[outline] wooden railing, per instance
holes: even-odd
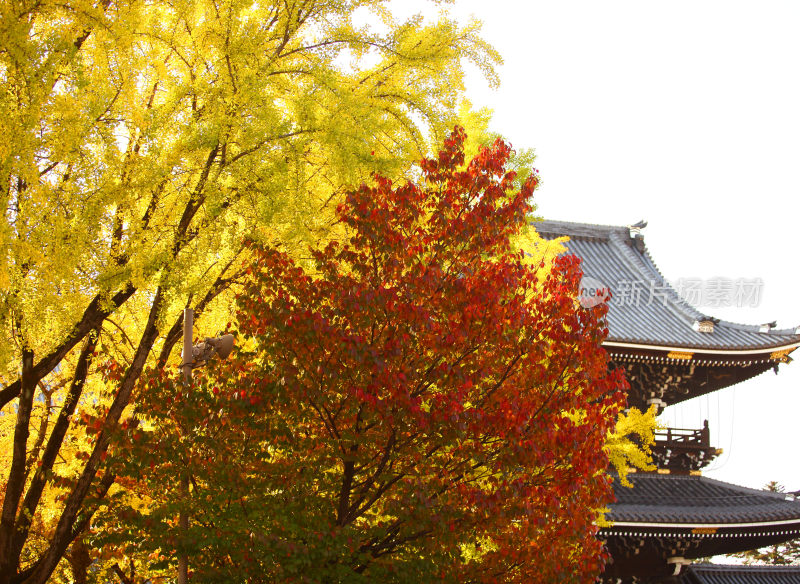
[[[711,446],[708,421],[705,421],[702,429],[689,429],[671,428],[655,431],[655,443],[651,448],[653,455],[654,461],[660,469],[667,469],[683,471],[698,470],[706,465],[721,452]]]
[[[656,444],[660,447],[673,447],[671,446],[706,448],[710,447],[710,434],[707,419],[702,429],[690,429],[668,428],[665,430],[656,430],[655,435]]]

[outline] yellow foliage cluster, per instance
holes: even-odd
[[[0,267],[0,317],[6,331],[41,355],[58,346],[94,296],[110,296],[125,282],[150,295],[161,284],[168,300],[163,319],[232,271],[245,237],[285,245],[327,237],[341,190],[364,180],[372,169],[396,176],[427,151],[455,121],[455,106],[462,87],[462,59],[471,60],[489,72],[498,55],[479,38],[475,23],[464,28],[446,19],[425,26],[419,18],[395,23],[380,0],[328,3],[307,0],[298,3],[187,1],[107,4],[87,1],[3,3],[0,56],[0,133],[14,138],[0,143],[0,174],[6,214],[0,225],[0,244],[6,252]],[[153,298],[143,298],[139,306],[127,311],[108,335],[135,346],[143,323],[134,320]],[[17,369],[13,344],[0,347],[0,376],[13,378]],[[354,13],[374,11],[383,21],[383,32],[353,24]]]
[[[626,486],[632,486],[626,477],[630,470],[654,470],[655,467],[652,462],[650,448],[654,441],[654,434],[656,427],[656,406],[651,406],[648,411],[642,412],[636,408],[632,408],[620,417],[614,432],[608,436],[605,448],[611,464],[616,470],[620,477],[622,484]]]

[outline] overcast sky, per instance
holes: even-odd
[[[753,307],[700,308],[711,315],[752,325],[777,320],[781,329],[800,325],[800,280],[797,269],[798,216],[800,188],[800,2],[668,1],[464,1],[450,6],[450,14],[464,20],[471,14],[484,22],[484,35],[504,56],[501,88],[492,92],[476,73],[469,76],[468,96],[475,105],[494,108],[494,128],[515,146],[535,148],[543,183],[537,197],[539,214],[548,219],[624,225],[647,219],[644,242],[667,279],[696,278],[762,279],[760,305]],[[796,428],[800,427],[800,357],[797,362],[724,391],[668,409],[662,418],[675,427],[701,427],[703,418],[709,418],[714,444],[726,451],[705,475],[754,488],[776,479],[790,490],[800,489]],[[402,0],[403,10],[413,10],[416,3]]]

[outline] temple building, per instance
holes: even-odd
[[[778,330],[774,323],[749,326],[720,320],[695,309],[664,279],[647,251],[641,231],[644,224],[621,227],[550,221],[534,223],[542,238],[551,239],[567,236],[566,249],[582,259],[584,299],[610,298],[608,316],[609,336],[604,344],[614,366],[624,368],[630,387],[628,405],[645,410],[651,405],[662,408],[742,382],[791,360],[789,354],[800,345],[800,328]],[[693,560],[754,549],[800,537],[800,500],[793,495],[745,488],[704,477],[700,471],[721,452],[711,443],[708,422],[702,428],[658,430],[653,451],[657,471],[630,473],[631,488],[615,483],[616,501],[607,517],[613,524],[599,532],[611,556],[602,580],[621,583],[763,584],[800,583],[800,567],[778,568],[692,564]],[[720,292],[744,295],[753,291],[728,289]]]

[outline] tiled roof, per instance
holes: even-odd
[[[731,565],[695,564],[688,567],[680,580],[680,584],[800,584],[800,566],[751,566]]]
[[[709,317],[688,304],[661,275],[643,244],[643,239],[633,239],[630,227],[596,225],[554,221],[540,221],[533,224],[542,237],[550,239],[566,235],[570,238],[566,245],[569,251],[581,258],[584,274],[610,288],[612,296],[608,318],[610,335],[607,341],[702,350],[767,350],[800,342],[800,336],[794,329],[772,330],[762,333],[757,325],[744,325],[715,319],[714,331],[709,334],[692,329],[694,324]]]
[[[651,473],[633,473],[628,476],[633,488],[621,486],[617,478],[614,486],[617,500],[606,518],[614,522],[651,524],[722,525],[795,521],[800,525],[800,502],[791,495],[741,487],[701,476]]]

